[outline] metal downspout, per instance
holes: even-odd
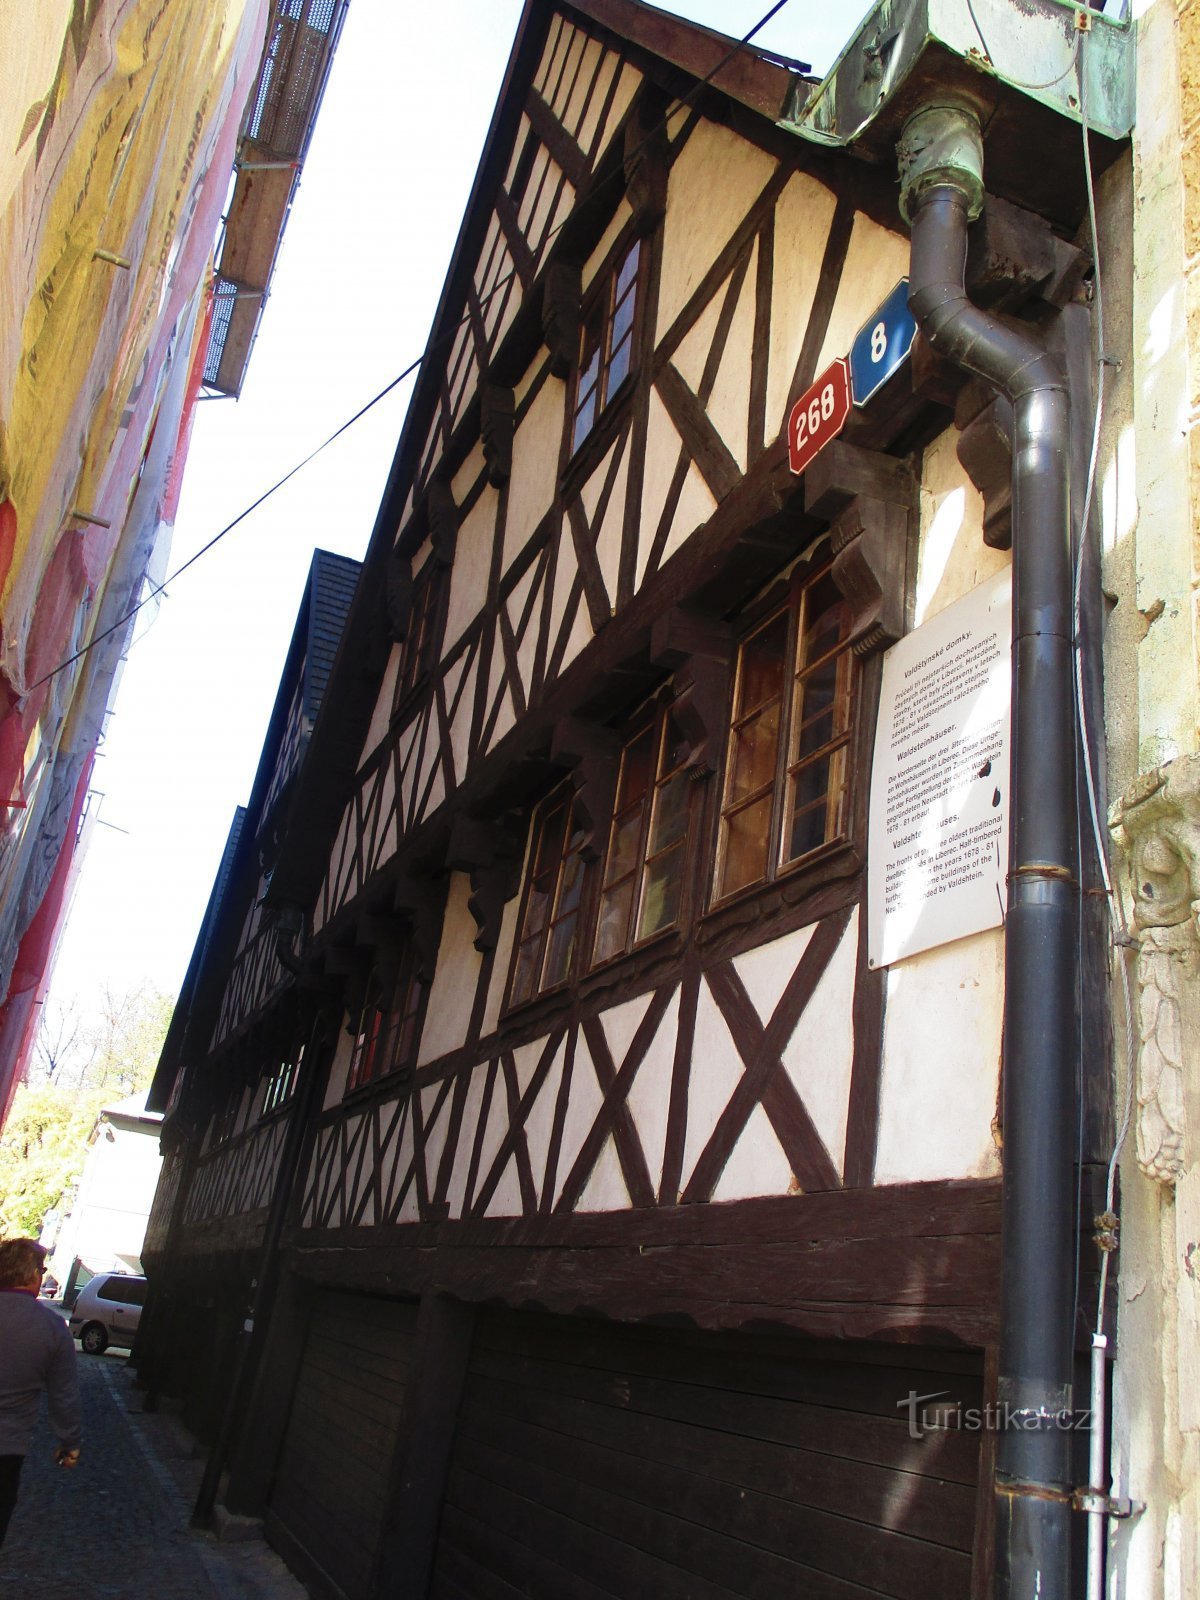
[[[1003,1078],[1002,1267],[998,1405],[1000,1420],[994,1484],[997,1595],[1009,1600],[1067,1600],[1070,1590],[1071,1434],[1064,1425],[1072,1405],[1074,1286],[1074,1135],[1078,1054],[1077,998],[1078,872],[1075,724],[1072,688],[1072,593],[1069,468],[1069,401],[1064,372],[1033,330],[1001,322],[970,304],[964,285],[968,225],[982,205],[982,145],[976,117],[958,108],[935,107],[912,117],[901,140],[902,208],[911,221],[910,307],[933,348],[1002,392],[1013,404],[1013,693]]]

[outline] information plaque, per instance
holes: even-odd
[[[881,966],[1003,923],[1007,864],[1011,615],[1011,574],[1006,569],[898,642],[885,656],[870,797],[868,864],[868,957],[871,967]]]

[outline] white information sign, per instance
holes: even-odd
[[[870,797],[868,873],[868,959],[875,968],[1003,923],[1007,858],[1011,644],[1011,572],[1006,569],[898,642],[885,656]]]

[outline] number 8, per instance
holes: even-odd
[[[870,345],[872,362],[877,363],[883,360],[887,352],[887,343],[886,324],[881,321],[872,329]]]

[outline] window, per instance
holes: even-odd
[[[572,454],[584,441],[632,368],[641,250],[641,242],[637,238],[618,255],[611,270],[601,274],[599,286],[583,311],[579,363],[572,419]]]
[[[354,1090],[392,1072],[410,1070],[415,1064],[421,1017],[426,985],[416,972],[410,956],[402,961],[399,975],[393,983],[387,985],[377,970],[369,977],[364,1002],[358,1015],[346,1091]]]
[[[582,856],[583,830],[576,820],[574,795],[569,786],[560,786],[536,813],[531,861],[510,987],[509,1004],[516,1005],[563,983],[571,975],[584,873]]]
[[[437,627],[443,588],[443,567],[428,559],[425,565],[414,579],[405,635],[400,644],[400,654],[392,708],[393,716],[412,692],[430,665],[437,638]]]
[[[119,1275],[112,1275],[107,1278],[97,1293],[99,1298],[116,1303],[141,1306],[145,1304],[147,1286],[145,1279]]]
[[[692,785],[684,765],[690,748],[676,721],[673,705],[658,706],[650,722],[634,735],[622,751],[602,882],[593,960],[597,963],[607,961],[679,922],[687,854]]]
[[[828,561],[794,579],[788,603],[763,619],[739,645],[721,814],[716,893],[719,899],[790,868],[845,833],[849,743],[853,723],[852,660],[848,645],[852,608],[833,582]]]
[[[294,1091],[305,1048],[301,1046],[298,1051],[282,1060],[267,1079],[264,1095],[262,1110],[263,1117],[270,1114],[288,1101]]]

